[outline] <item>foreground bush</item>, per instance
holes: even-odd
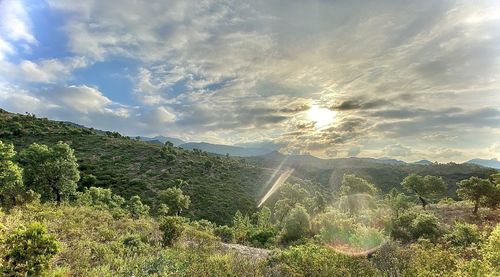
[[[451,233],[445,236],[446,240],[454,246],[466,247],[473,244],[477,244],[481,241],[481,236],[476,225],[459,222],[455,223],[455,224]]]
[[[312,244],[305,244],[307,245],[294,246],[282,251],[277,252],[268,260],[268,267],[273,268],[278,271],[277,276],[374,276],[379,274],[378,270],[364,257],[353,257],[337,253],[332,249],[325,247]]]
[[[160,229],[163,234],[162,241],[164,246],[173,246],[176,240],[181,236],[184,229],[184,225],[183,224],[184,220],[182,217],[174,216],[168,216],[162,218],[160,224]]]
[[[42,223],[35,222],[26,227],[19,227],[11,234],[7,236],[3,245],[3,252],[1,272],[6,276],[39,276],[43,271],[49,267],[51,259],[59,252],[59,244],[53,235],[47,234],[47,229]]]

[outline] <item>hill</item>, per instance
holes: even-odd
[[[161,145],[136,140],[120,135],[119,133],[98,131],[80,126],[27,115],[14,114],[0,111],[0,140],[13,143],[17,151],[21,151],[25,147],[34,142],[50,145],[62,141],[71,145],[77,156],[82,177],[79,187],[87,185],[84,181],[86,176],[93,175],[97,178],[96,186],[110,188],[116,193],[127,198],[138,194],[148,205],[154,205],[157,191],[173,186],[180,179],[187,182],[181,189],[192,199],[192,208],[184,215],[196,219],[204,218],[218,223],[228,223],[237,210],[247,213],[255,209],[256,198],[260,196],[262,186],[270,175],[269,171],[235,158],[211,155],[201,151],[191,151],[175,148],[175,162],[169,163],[161,156]]]
[[[500,161],[499,161],[495,158],[489,160],[485,159],[472,159],[466,162],[466,163],[479,165],[484,167],[488,167],[498,169],[500,169]]]

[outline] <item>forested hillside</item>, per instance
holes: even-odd
[[[337,195],[344,174],[354,174],[370,181],[385,194],[393,188],[402,189],[401,182],[408,175],[412,173],[423,175],[433,175],[442,177],[445,182],[448,186],[448,196],[457,200],[456,190],[458,181],[474,176],[486,178],[497,171],[494,169],[467,163],[462,164],[452,163],[447,163],[443,164],[437,163],[421,164],[401,163],[385,160],[380,160],[368,158],[354,158],[322,159],[307,155],[294,155],[288,156],[275,152],[266,155],[255,157],[247,158],[264,168],[274,168],[284,161],[283,167],[289,166],[295,168],[294,175],[299,178],[312,181],[312,183],[317,184],[324,190]]]
[[[203,218],[219,223],[227,223],[238,209],[245,213],[254,211],[262,186],[271,174],[266,170],[235,158],[212,155],[199,151],[189,151],[171,146],[166,147],[125,137],[117,133],[98,131],[71,124],[54,121],[29,115],[12,114],[2,111],[0,115],[0,140],[13,143],[18,152],[34,142],[42,144],[52,145],[60,141],[68,143],[75,151],[81,173],[80,188],[94,186],[110,188],[116,193],[128,199],[134,195],[139,195],[145,203],[154,206],[158,191],[171,187],[180,185],[185,193],[191,197],[192,207],[185,215],[194,218]]]
[[[169,145],[165,146],[141,141],[123,136],[118,133],[95,130],[74,124],[54,121],[29,115],[14,114],[3,111],[0,114],[0,140],[13,143],[18,152],[33,142],[45,144],[54,144],[60,141],[66,142],[75,150],[81,173],[80,188],[94,186],[110,188],[116,193],[126,198],[138,194],[147,204],[155,206],[158,191],[171,187],[180,185],[185,193],[190,196],[193,203],[192,208],[183,215],[196,219],[206,219],[219,223],[228,223],[235,211],[239,210],[244,213],[255,211],[257,202],[263,195],[267,188],[263,187],[275,168],[284,160],[285,156],[275,153],[258,157],[243,159],[211,154],[197,150],[186,150]],[[494,170],[470,164],[431,164],[427,165],[409,164],[386,164],[373,160],[351,158],[347,159],[323,160],[310,156],[292,156],[287,159],[285,165],[295,168],[293,182],[301,183],[309,192],[322,191],[329,200],[337,194],[344,174],[354,174],[364,178],[375,184],[384,193],[395,187],[402,191],[401,184],[402,179],[411,173],[442,176],[448,185],[448,195],[456,199],[456,182],[474,176],[485,178],[492,174]]]

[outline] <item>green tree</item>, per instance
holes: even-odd
[[[496,187],[487,179],[483,179],[476,177],[470,177],[469,179],[463,180],[458,183],[457,193],[460,198],[472,201],[474,204],[473,214],[477,214],[481,200],[486,198],[491,195],[495,193]]]
[[[257,227],[261,229],[268,229],[272,228],[271,215],[271,210],[267,207],[263,207],[257,214]]]
[[[146,205],[141,202],[141,198],[140,197],[136,195],[131,197],[127,204],[127,208],[128,210],[134,218],[139,218],[142,216],[148,215],[150,207]]]
[[[243,216],[243,214],[238,210],[235,214],[233,218],[233,227],[236,241],[239,242],[245,241],[248,237],[253,227],[253,226],[248,215]]]
[[[82,205],[86,205],[108,209],[120,208],[125,204],[125,199],[118,195],[112,193],[111,189],[92,187],[84,189],[84,192],[78,194],[77,203]]]
[[[495,210],[500,206],[500,173],[497,173],[490,176],[490,179],[494,186],[495,187],[493,192],[485,198],[482,201],[485,206]]]
[[[283,239],[288,242],[297,240],[304,237],[309,233],[311,228],[310,223],[310,217],[306,209],[302,205],[298,204],[291,210],[289,215],[285,219],[283,226]]]
[[[411,174],[404,179],[401,184],[408,191],[414,194],[418,197],[421,202],[424,211],[426,207],[430,200],[438,197],[442,195],[446,190],[447,186],[441,177],[432,176],[428,175],[424,177],[416,174]]]
[[[189,196],[183,194],[183,191],[179,188],[175,187],[173,188],[169,188],[158,193],[158,199],[162,204],[166,204],[168,206],[170,213],[177,215],[181,215],[182,211],[189,208],[191,201]]]
[[[24,191],[24,186],[22,178],[23,170],[15,163],[12,160],[16,153],[12,144],[5,144],[0,140],[0,197],[2,205],[6,206],[15,205],[16,203],[16,196],[17,196]]]
[[[68,144],[60,142],[50,148],[44,145],[34,143],[21,152],[21,163],[24,167],[24,180],[27,187],[34,190],[35,192],[40,193],[43,199],[50,200],[54,199],[59,203],[64,199],[76,192],[77,182],[80,177],[78,169],[77,159],[74,154],[74,150],[70,148]]]
[[[275,218],[279,223],[286,217],[296,204],[300,204],[303,206],[309,206],[310,198],[310,194],[298,184],[289,184],[287,183],[280,188],[280,199],[275,203],[274,208],[274,212]]]
[[[40,276],[44,270],[48,268],[51,260],[59,251],[59,245],[54,236],[47,234],[47,230],[45,226],[38,222],[34,222],[26,228],[22,227],[17,228],[12,234],[8,235],[4,242],[3,261],[1,268],[5,276]]]
[[[397,189],[393,188],[385,197],[385,201],[392,211],[394,215],[394,216],[398,217],[400,212],[401,211],[406,209],[410,207],[411,203],[409,197],[408,197],[402,193],[398,192]]]
[[[354,175],[348,174],[344,174],[340,189],[341,196],[342,195],[362,194],[365,193],[370,195],[374,195],[377,191],[376,187],[372,184],[364,179],[361,178]]]
[[[316,191],[313,200],[313,205],[312,212],[315,213],[315,214],[324,212],[327,206],[327,203],[322,193],[318,191]]]

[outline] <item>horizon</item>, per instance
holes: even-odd
[[[116,131],[129,136],[169,136],[188,141],[228,145],[251,143],[275,145],[285,153],[306,154],[325,159],[352,157],[386,158],[407,161],[464,162],[473,159],[500,159],[500,3],[494,0],[434,2],[413,1],[403,2],[386,0],[367,3],[351,1],[290,3],[259,1],[248,3],[233,1],[162,1],[143,4],[133,1],[21,1],[5,0],[0,2],[0,108],[22,114],[27,112],[54,120],[67,121],[102,130]]]

